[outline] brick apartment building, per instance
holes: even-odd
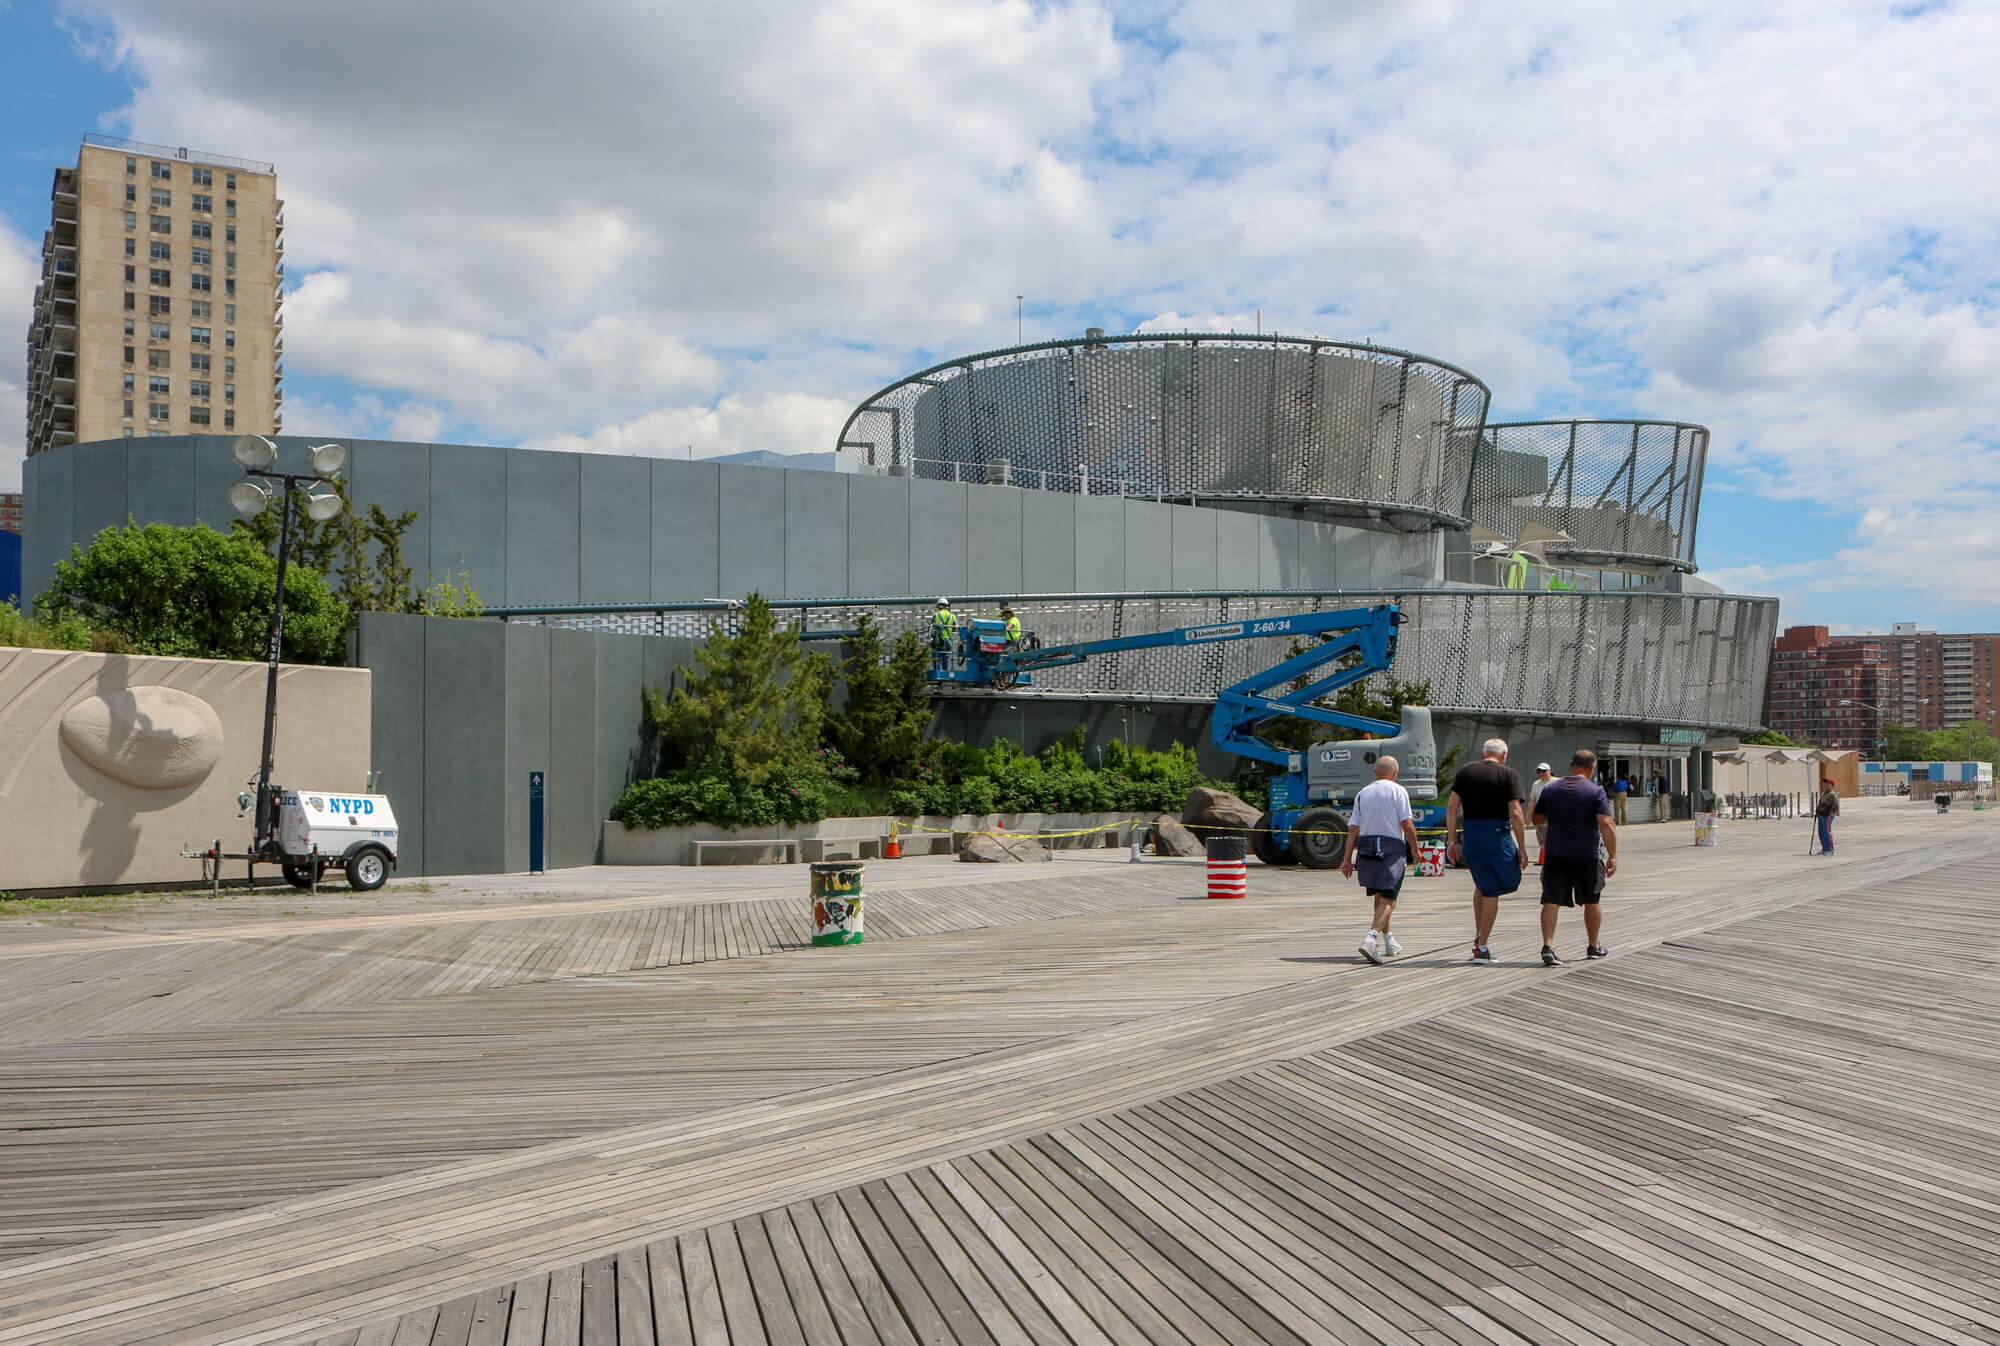
[[[2000,633],[1948,634],[1917,630],[1914,623],[1896,623],[1889,636],[1831,636],[1826,626],[1788,627],[1775,643],[1767,694],[1766,723],[1779,733],[1826,748],[1871,751],[1885,721],[1928,730],[1950,728],[1970,721],[1995,723],[1994,666],[2000,659]]]
[[[22,530],[22,520],[23,498],[20,492],[0,492],[0,530],[19,534]]]

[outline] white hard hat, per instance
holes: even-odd
[[[950,607],[950,599],[943,597],[936,599],[936,606],[941,607]]]

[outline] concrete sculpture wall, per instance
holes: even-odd
[[[109,886],[198,880],[199,866],[180,857],[181,849],[222,838],[226,849],[240,849],[249,841],[249,822],[237,816],[236,794],[256,771],[261,743],[265,667],[239,662],[0,648],[0,890]],[[370,759],[371,675],[367,669],[288,667],[281,670],[277,750],[280,781],[319,789],[360,791],[365,784]]]

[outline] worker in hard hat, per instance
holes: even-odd
[[[1004,625],[1004,634],[1008,651],[1013,652],[1019,649],[1022,633],[1022,624],[1011,605],[1003,605],[1000,615]]]
[[[937,600],[932,623],[931,642],[935,662],[940,669],[950,667],[951,654],[956,642],[958,622],[947,597],[941,597]]]

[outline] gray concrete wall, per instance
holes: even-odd
[[[1441,538],[1136,499],[1088,497],[902,478],[472,446],[350,440],[348,476],[356,503],[418,514],[405,539],[405,558],[417,577],[468,574],[488,607],[642,604],[762,594],[788,598],[1216,589],[1358,589],[1435,584],[1441,576]],[[240,477],[224,435],[98,441],[40,453],[27,463],[23,589],[39,593],[71,546],[123,522],[229,525],[226,490]],[[302,471],[308,439],[282,437],[281,464]]]

